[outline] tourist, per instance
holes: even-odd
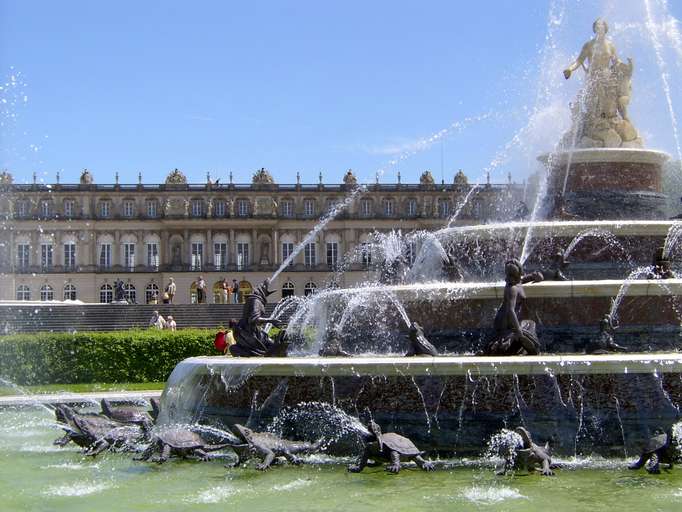
[[[165,292],[168,296],[168,303],[172,304],[176,291],[176,285],[173,277],[169,277],[169,282],[166,288]]]
[[[176,331],[177,326],[176,322],[173,317],[174,316],[169,315],[166,320],[166,323],[165,328],[170,330],[172,331]]]
[[[239,302],[239,286],[235,278],[232,281],[232,285],[233,303],[236,304]]]
[[[226,344],[225,355],[231,355],[229,348],[236,344],[235,333],[237,328],[238,322],[236,319],[230,319],[228,323],[229,330],[226,333]]]
[[[196,282],[197,298],[197,303],[202,305],[205,301],[205,297],[206,283],[202,276],[199,276]]]
[[[227,278],[224,278],[221,283],[221,288],[222,302],[223,304],[227,304],[229,295],[230,287]]]
[[[166,322],[162,315],[159,314],[158,310],[154,310],[152,316],[149,321],[149,327],[153,327],[157,329],[162,329],[166,326]]]

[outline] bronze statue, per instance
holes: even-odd
[[[611,315],[607,314],[600,322],[600,331],[596,340],[592,340],[586,345],[585,352],[587,354],[605,354],[613,352],[627,352],[626,348],[619,345],[614,341],[613,334],[614,330],[618,327],[615,323]]]
[[[282,325],[277,319],[265,317],[265,306],[267,302],[267,296],[275,292],[269,290],[269,279],[265,279],[252,293],[246,296],[242,317],[235,330],[236,344],[230,346],[230,353],[234,356],[246,357],[261,356],[273,357],[286,356],[288,344],[286,340],[286,333],[282,329],[275,339],[271,338],[267,332],[263,329],[262,324],[270,323],[274,326]]]
[[[494,321],[494,335],[483,351],[484,355],[498,356],[519,355],[538,355],[540,351],[540,345],[535,330],[535,322],[528,320],[520,320],[519,317],[525,296],[522,283],[531,282],[539,282],[543,280],[542,274],[538,271],[528,275],[523,275],[523,269],[521,263],[516,258],[505,262],[505,284],[503,301],[497,312]]]
[[[563,251],[558,250],[553,256],[552,259],[552,267],[547,271],[543,271],[543,276],[545,280],[558,281],[566,281],[570,279],[563,272],[568,268],[569,264],[568,260],[565,259]]]
[[[646,471],[651,474],[660,474],[660,464],[663,463],[668,465],[667,469],[672,469],[677,455],[677,447],[670,428],[667,433],[660,429],[657,429],[656,435],[648,440],[642,448],[639,459],[628,466],[628,469],[637,470],[646,465]]]
[[[431,344],[425,336],[421,325],[416,322],[412,322],[409,332],[410,347],[405,355],[406,357],[422,355],[427,356],[438,356],[438,350]]]

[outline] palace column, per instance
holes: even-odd
[[[207,228],[206,233],[206,240],[207,246],[206,255],[207,253],[206,262],[205,266],[208,271],[208,265],[210,265],[214,268],[213,266],[215,262],[214,248],[212,238],[212,230]]]
[[[273,229],[272,233],[273,249],[273,256],[272,260],[275,265],[279,265],[280,261],[279,260],[279,256],[280,252],[279,251],[278,230],[274,229]]]

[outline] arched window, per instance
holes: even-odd
[[[30,301],[31,299],[30,289],[28,285],[25,285],[21,284],[23,285],[18,285],[16,289],[16,300],[23,301]]]
[[[229,303],[229,294],[226,295],[226,301],[223,300],[222,291],[222,286],[223,280],[218,280],[220,281],[215,282],[212,288],[213,295],[215,304]]]
[[[449,200],[444,198],[440,198],[439,200],[438,198],[438,216],[441,218],[445,218],[449,217],[450,213],[450,202]]]
[[[151,283],[146,286],[145,292],[145,302],[149,304],[150,303],[158,302],[159,294],[159,287],[155,283]]]
[[[190,287],[190,303],[193,304],[198,304],[197,285],[196,281],[193,281]]]
[[[64,285],[64,289],[63,298],[65,300],[76,300],[77,298],[76,286],[72,283],[68,283]]]
[[[113,301],[113,289],[111,285],[107,284],[103,284],[100,288],[100,303],[109,303]]]
[[[310,281],[305,284],[304,289],[304,295],[307,296],[316,293],[317,289],[317,285],[314,282]]]
[[[54,300],[54,291],[51,285],[47,284],[45,284],[41,286],[40,293],[40,300],[43,301],[50,301]]]
[[[248,281],[244,280],[239,282],[239,297],[240,303],[246,302],[245,301],[246,296],[253,293],[253,289],[251,283]]]
[[[288,281],[283,284],[281,294],[283,299],[284,298],[294,296],[295,292],[295,286],[293,282],[289,281]]]
[[[137,302],[136,299],[136,290],[135,286],[131,283],[127,282],[129,283],[124,284],[124,297],[129,303],[134,304]]]

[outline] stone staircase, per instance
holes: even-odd
[[[165,317],[172,314],[179,328],[193,327],[214,329],[221,325],[226,326],[230,318],[239,319],[242,314],[242,304],[144,305],[93,304],[68,305],[60,303],[49,304],[41,303],[19,304],[15,302],[11,304],[0,304],[0,334],[46,331],[56,332],[124,330],[134,328],[147,328],[154,309]],[[277,304],[267,304],[267,314],[271,312]]]

